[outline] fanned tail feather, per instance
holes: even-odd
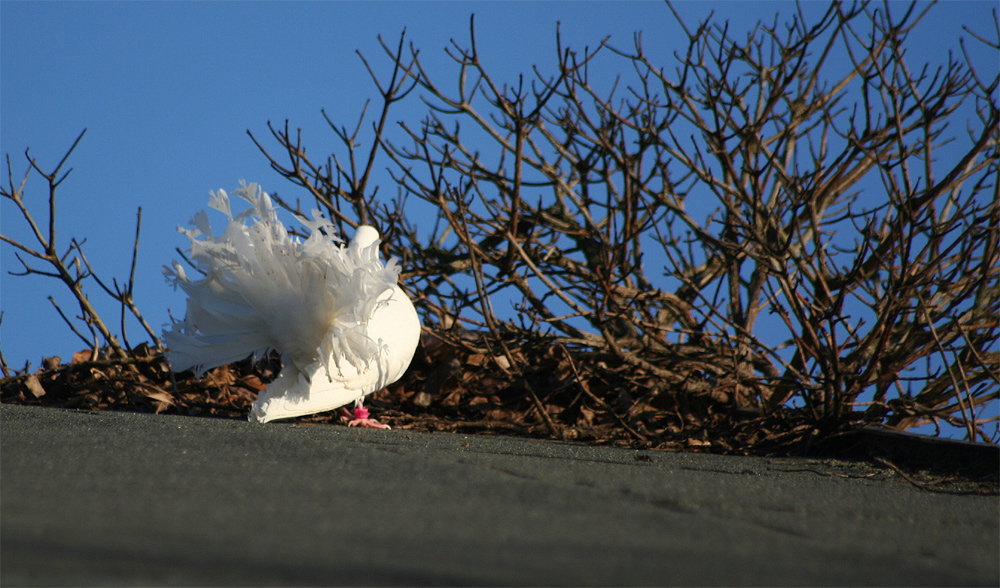
[[[208,206],[227,215],[228,224],[220,235],[215,235],[204,210],[191,220],[192,229],[179,229],[191,241],[190,260],[205,276],[192,281],[178,262],[163,270],[168,280],[188,295],[185,320],[175,322],[163,333],[173,371],[195,370],[200,376],[205,370],[275,349],[281,353],[285,368],[282,373],[290,386],[303,373],[314,374],[308,369],[319,361],[328,380],[349,367],[360,372],[379,356],[380,345],[367,334],[367,321],[380,304],[379,295],[395,286],[400,270],[393,261],[384,266],[378,258],[378,240],[355,239],[348,248],[335,236],[332,224],[313,210],[313,220],[297,218],[311,233],[304,242],[289,235],[268,195],[256,185],[243,183],[232,193],[252,206],[234,218],[228,194],[223,190],[213,193]]]

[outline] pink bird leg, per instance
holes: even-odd
[[[353,419],[350,411],[343,407],[339,409],[341,416],[341,422],[347,422],[348,427],[360,426],[358,427],[381,429],[390,429],[389,425],[381,423],[375,419],[369,418],[369,411],[360,404],[353,410]]]

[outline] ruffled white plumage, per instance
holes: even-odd
[[[329,410],[357,401],[401,377],[412,357],[419,339],[420,323],[410,301],[396,284],[400,271],[394,259],[383,265],[378,254],[379,235],[373,227],[361,226],[348,247],[335,237],[332,224],[313,210],[312,219],[297,218],[311,232],[305,241],[290,237],[270,199],[256,184],[243,185],[233,193],[252,206],[234,218],[226,191],[214,192],[208,206],[227,215],[228,223],[221,235],[214,236],[206,212],[200,212],[191,220],[192,229],[180,229],[191,241],[190,260],[206,275],[192,281],[178,262],[163,270],[169,281],[188,294],[186,317],[163,333],[173,371],[192,369],[199,374],[210,368],[276,349],[282,355],[282,372],[257,399],[249,418],[261,422]]]

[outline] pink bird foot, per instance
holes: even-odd
[[[369,418],[369,411],[363,407],[355,407],[353,414],[342,406],[339,410],[341,414],[341,421],[346,422],[349,427],[357,427],[380,429],[390,429],[389,425],[381,423],[375,419]]]

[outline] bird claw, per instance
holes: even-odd
[[[357,427],[380,429],[391,429],[389,425],[381,423],[375,419],[368,418],[364,419],[355,419],[347,421],[347,426],[352,427],[359,426]]]
[[[342,407],[340,410],[341,415],[340,420],[347,423],[348,427],[356,427],[380,429],[391,429],[389,425],[381,423],[375,419],[369,418],[369,411],[362,407],[355,408],[353,414],[353,419],[351,412]]]

